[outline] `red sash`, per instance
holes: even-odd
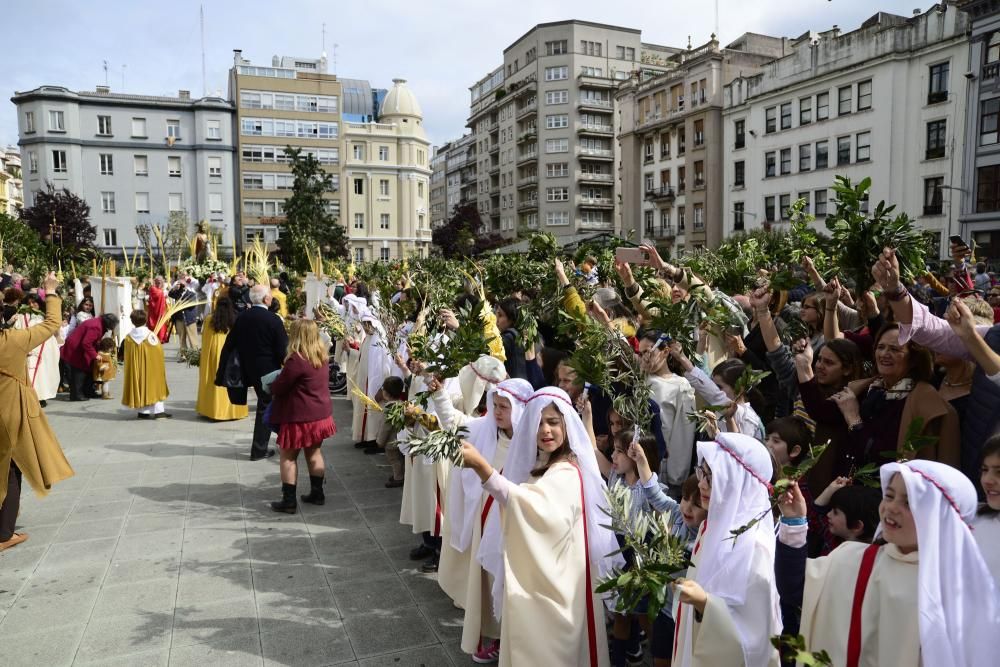
[[[442,511],[441,502],[440,485],[436,483],[436,497],[435,520],[433,536],[437,537],[441,535],[441,531]]]
[[[580,480],[580,493],[585,543],[586,599],[587,621],[590,664],[594,667],[598,664],[598,657],[595,633],[595,614],[593,600],[593,592],[591,576],[591,568],[589,552],[589,540],[586,507],[586,502],[584,490],[584,482],[581,469],[574,464]]]
[[[874,544],[865,549],[856,581],[851,616],[847,649],[846,667],[858,667],[861,653],[861,612],[866,591],[880,545]]]
[[[481,537],[485,530],[485,524],[494,502],[494,497],[488,494],[481,514]],[[502,476],[503,471],[502,469],[496,472]]]

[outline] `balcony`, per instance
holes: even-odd
[[[580,147],[579,146],[578,151],[579,156],[584,159],[604,160],[613,161],[613,152],[611,149]]]
[[[500,170],[500,166],[498,162],[497,164],[491,166],[488,173],[492,176],[493,175],[499,174]]]
[[[987,63],[981,68],[981,78],[983,81],[995,79],[1000,75],[1000,61]]]
[[[606,89],[612,89],[616,87],[617,83],[615,80],[607,78],[584,74],[578,74],[577,81],[580,86],[591,88]]]
[[[499,121],[495,120],[487,126],[487,131],[491,133],[499,131]]]
[[[527,80],[522,83],[518,82],[513,83],[510,87],[515,96],[521,96],[537,91],[537,82],[532,78],[531,80]]]
[[[614,178],[612,174],[608,173],[579,172],[577,175],[577,180],[584,182],[612,183]]]
[[[660,187],[647,190],[644,197],[647,201],[662,202],[668,203],[673,201],[677,195],[671,186],[662,186]]]
[[[538,203],[537,199],[532,199],[519,203],[517,210],[520,212],[535,210],[538,208]]]
[[[646,238],[667,239],[673,239],[677,236],[676,228],[672,225],[662,225],[658,227],[647,227],[644,231],[644,235]]]
[[[601,136],[614,136],[614,129],[613,125],[609,124],[582,123],[577,126],[577,133],[582,134]]]
[[[462,176],[460,181],[461,185],[465,185],[474,184],[477,180],[475,173],[468,173],[460,175]]]
[[[492,142],[488,150],[489,155],[498,154],[500,149],[499,144],[498,142]]]
[[[928,93],[927,103],[928,105],[933,104],[944,102],[948,99],[948,91],[933,91]]]
[[[945,158],[945,146],[940,146],[938,147],[928,148],[925,153],[925,159],[930,160],[930,159]]]
[[[538,179],[538,175],[532,175],[530,176],[525,176],[520,179],[517,185],[518,190],[519,189],[527,187],[532,187],[537,185]]]
[[[602,209],[614,209],[614,200],[610,197],[583,195],[577,195],[577,201],[578,205],[583,208]]]
[[[517,160],[517,164],[526,163],[537,159],[537,151],[533,151],[531,152],[523,153],[518,156]]]
[[[537,138],[537,128],[530,128],[518,134],[517,142],[520,143]]]
[[[935,203],[937,204],[923,205],[923,216],[942,215],[943,213],[943,203]]]
[[[598,99],[592,98],[580,98],[578,101],[578,108],[590,109],[603,112],[611,113],[613,110],[611,100]]]
[[[536,113],[537,109],[537,102],[533,102],[518,109],[516,116],[517,121],[523,118]]]
[[[705,189],[705,183],[704,179],[696,178],[694,182],[693,189],[696,190]]]

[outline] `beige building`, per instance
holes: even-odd
[[[714,37],[702,47],[678,51],[666,60],[667,72],[644,81],[632,80],[621,87],[616,94],[620,123],[618,136],[621,154],[620,180],[623,234],[667,248],[675,256],[686,249],[717,246],[723,238],[725,149],[722,123],[723,87],[736,77],[753,75],[764,64],[783,55],[787,47],[785,39],[747,33],[722,49]]]
[[[513,238],[519,230],[543,230],[562,236],[588,231],[611,231],[617,228],[619,210],[615,173],[616,157],[614,92],[618,85],[634,76],[644,78],[666,70],[665,60],[678,50],[642,43],[639,30],[583,21],[571,20],[536,25],[504,50],[502,64],[472,85],[468,127],[473,131],[477,176],[475,197],[483,220],[482,233],[497,233]]]
[[[0,212],[16,218],[23,205],[23,186],[20,153],[16,147],[9,147],[0,153]]]
[[[431,237],[430,194],[430,146],[422,122],[422,113],[415,96],[402,79],[394,79],[392,88],[382,102],[378,123],[345,123],[343,140],[346,157],[343,172],[345,187],[341,220],[348,231],[352,255],[357,262],[376,259],[385,260],[405,257],[412,252],[421,257],[428,255]]]

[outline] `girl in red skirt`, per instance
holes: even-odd
[[[325,501],[323,490],[325,464],[320,449],[323,440],[334,435],[336,430],[332,415],[332,407],[328,385],[329,371],[328,351],[320,339],[317,325],[313,320],[299,319],[291,323],[287,353],[282,370],[270,387],[273,400],[269,422],[279,428],[277,441],[280,451],[280,466],[282,485],[282,500],[270,503],[274,511],[293,514],[297,511],[296,491],[298,451],[304,449],[310,477],[311,493],[302,496],[302,501],[322,506]]]

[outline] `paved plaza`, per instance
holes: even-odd
[[[28,542],[0,554],[0,661],[9,666],[110,665],[472,665],[459,648],[462,615],[440,590],[433,575],[422,575],[406,554],[420,540],[398,522],[401,491],[382,487],[388,475],[384,457],[363,456],[350,442],[350,403],[335,399],[333,413],[341,431],[324,445],[327,467],[326,506],[300,506],[298,515],[273,514],[267,503],[281,496],[277,459],[251,463],[248,456],[252,419],[214,424],[196,416],[197,369],[168,361],[171,420],[140,421],[117,400],[80,403],[51,400],[46,412],[77,474],[40,500],[26,487],[18,527],[31,535]],[[300,460],[299,493],[308,492],[308,475]],[[114,384],[116,399],[121,387],[120,377]]]

